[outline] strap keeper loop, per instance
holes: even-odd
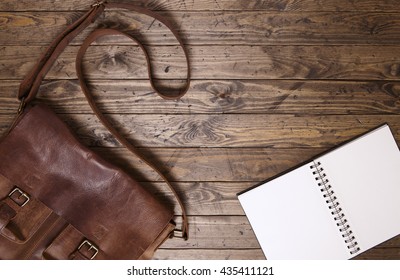
[[[188,236],[187,232],[184,232],[183,229],[174,229],[172,237],[179,238],[181,238],[185,240],[188,240]]]

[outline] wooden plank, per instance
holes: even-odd
[[[167,240],[160,248],[165,248],[210,249],[222,248],[229,249],[258,249],[259,245],[251,228],[246,217],[244,216],[189,216],[189,240],[185,241],[181,239],[177,238]]]
[[[289,12],[285,13],[256,11],[242,12],[172,12],[159,12],[164,17],[173,24],[174,29],[185,42],[190,45],[301,45],[376,44],[387,45],[400,43],[400,13],[372,12],[337,12],[333,13],[319,12],[308,13],[300,12]],[[6,23],[0,30],[0,45],[48,45],[67,25],[76,20],[79,14],[68,12],[0,12],[0,22]],[[116,29],[129,32],[140,39],[144,44],[161,45],[178,45],[177,39],[161,24],[150,17],[123,11],[109,11],[81,34],[72,44],[80,44],[94,28],[109,26]],[[98,42],[102,44],[131,44],[133,42],[122,37],[109,36]]]
[[[361,254],[353,259],[360,260],[399,260],[400,258],[400,248],[373,248],[362,254]]]
[[[147,80],[97,80],[91,82],[93,93],[102,112],[126,114],[218,114],[226,113],[237,114],[249,113],[254,114],[300,114],[304,112],[308,114],[353,114],[400,114],[400,82],[394,81],[319,81],[277,80],[198,80],[192,81],[189,92],[178,101],[166,101],[154,93]],[[52,80],[44,82],[38,96],[41,101],[49,105],[58,113],[93,113],[82,93],[78,81],[74,80]],[[20,82],[11,80],[3,80],[0,84],[0,105],[0,114],[13,114],[18,109],[18,102],[16,98]]]
[[[184,202],[186,211],[188,215],[196,216],[201,215],[244,215],[243,209],[241,207],[237,198],[237,193],[254,184],[255,183],[242,182],[240,183],[232,182],[173,182],[173,186],[179,193],[181,198]],[[174,208],[175,213],[180,213],[180,210],[174,197],[164,183],[156,183],[142,182],[143,187],[149,190],[171,207]]]
[[[331,1],[333,0],[316,0],[312,1],[306,0],[270,0],[266,1],[252,0],[243,1],[221,0],[198,0],[194,1],[190,0],[155,0],[151,1],[145,0],[136,0],[135,4],[155,10],[202,10],[244,10],[289,11],[399,11],[400,8],[397,0],[387,0],[383,1],[369,0],[359,0],[355,1],[341,0]],[[0,3],[0,11],[27,11],[50,10],[58,11],[73,10],[87,10],[90,5],[95,2],[92,0],[52,0],[54,1],[39,0],[35,1],[25,0],[16,1],[12,0],[2,0]],[[117,2],[125,2],[132,3],[132,0],[120,0]]]
[[[197,188],[208,188],[208,186],[219,189],[226,187],[234,188],[223,193],[229,200],[232,194],[250,187],[256,183],[273,176],[307,160],[323,151],[323,149],[319,148],[276,149],[268,148],[208,148],[204,147],[202,148],[161,148],[139,149],[140,153],[172,181],[187,182],[210,182],[211,185],[193,185]],[[120,148],[94,148],[100,155],[121,167],[125,169],[139,180],[144,181],[162,181],[154,171],[143,164],[140,160],[133,156],[124,149]],[[238,186],[230,185],[226,186],[222,182],[242,182]],[[236,210],[231,210],[240,215],[242,212]]]
[[[210,216],[221,215],[228,216],[237,216],[244,215],[244,212],[237,198],[237,193],[238,193],[258,183],[252,182],[171,182],[183,201],[188,215],[197,216],[209,215]],[[180,213],[181,210],[171,192],[164,183],[158,182],[141,182],[144,188],[145,188],[154,194],[167,204],[172,209],[174,209],[175,213]]]
[[[218,115],[109,115],[110,122],[126,137],[134,137],[134,142],[140,147],[179,147],[183,148],[194,147],[267,147],[284,148],[307,147],[330,147],[386,122],[391,126],[396,139],[400,141],[400,115],[379,115],[372,117],[365,115],[300,116],[292,115],[282,115],[220,114]],[[78,115],[61,115],[60,117],[66,121],[87,145],[114,147],[119,146],[117,142],[99,122],[94,115],[82,114]],[[10,116],[0,116],[0,132],[4,132],[6,127],[12,121]]]
[[[337,79],[346,80],[396,80],[400,79],[400,46],[281,46],[277,47],[269,46],[191,46],[189,50],[191,61],[192,79],[326,79],[333,80]],[[138,47],[126,46],[91,46],[85,57],[85,71],[91,79],[147,79],[147,69],[144,57]],[[43,47],[2,46],[0,50],[2,57],[0,72],[0,79],[21,79],[33,65],[42,51]],[[160,47],[148,48],[153,61],[153,69],[155,78],[166,79],[184,79],[186,75],[186,63],[182,50],[178,47]],[[72,46],[66,49],[47,76],[50,79],[75,79],[75,58],[78,47]]]
[[[256,249],[260,248],[258,243],[246,217],[244,216],[191,216],[189,219],[190,226],[189,233],[189,240],[185,241],[181,239],[172,239],[165,242],[161,248],[177,249],[175,248],[210,249],[224,248],[227,249]],[[399,252],[400,248],[400,235],[375,247],[377,249],[390,248]]]
[[[164,249],[162,248],[157,250],[155,254],[153,259],[160,260],[224,260],[264,260],[265,258],[263,252],[259,249],[195,249],[180,249],[176,250],[172,249]]]

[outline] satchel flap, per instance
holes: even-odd
[[[81,144],[66,125],[48,108],[41,104],[27,108],[18,123],[0,144],[0,153],[3,159],[0,163],[0,174],[8,178],[12,178],[15,184],[20,186],[47,206],[95,243],[111,258],[130,259],[138,258],[157,238],[173,217],[173,212],[158,201],[134,180],[119,168],[105,161],[96,154]]]

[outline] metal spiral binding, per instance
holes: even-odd
[[[361,250],[360,248],[355,240],[355,236],[351,230],[347,220],[340,205],[330,184],[326,174],[321,166],[321,163],[313,161],[313,163],[310,167],[313,171],[313,175],[315,175],[315,180],[317,181],[324,198],[330,210],[338,227],[350,252],[350,254],[354,254]]]

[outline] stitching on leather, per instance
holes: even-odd
[[[53,212],[51,212],[50,217],[52,213],[53,214],[57,217],[48,229],[41,235],[39,239],[35,240],[37,241],[33,243],[33,245],[29,251],[24,255],[23,259],[27,259],[31,257],[32,254],[37,248],[39,244],[47,235],[57,224],[62,218]],[[48,220],[50,218],[49,216]]]

